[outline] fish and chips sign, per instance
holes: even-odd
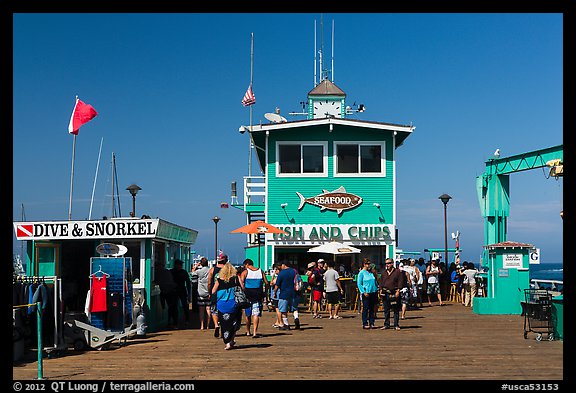
[[[17,240],[55,240],[78,239],[109,239],[116,238],[120,239],[133,238],[152,238],[156,237],[158,227],[159,219],[138,219],[118,220],[114,219],[112,220],[84,221],[59,221],[37,222],[17,222],[13,223]]]
[[[278,245],[285,245],[289,244],[296,245],[311,245],[326,241],[337,241],[374,242],[390,244],[394,241],[393,235],[395,231],[394,225],[388,224],[330,224],[332,225],[322,224],[286,225],[277,224],[277,227],[285,231],[285,234],[269,234],[268,243]]]
[[[299,212],[303,208],[305,204],[310,204],[319,207],[321,211],[328,210],[336,211],[339,216],[344,210],[352,209],[362,204],[363,199],[355,194],[347,193],[344,187],[340,186],[339,188],[333,191],[323,190],[322,193],[312,197],[306,198],[300,193],[296,192],[300,199],[300,203],[298,208]]]

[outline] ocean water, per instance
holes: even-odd
[[[554,280],[563,281],[563,263],[542,263],[540,264],[533,264],[529,265],[529,270],[530,279],[537,279]]]

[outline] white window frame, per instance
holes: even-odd
[[[305,142],[297,141],[276,141],[276,177],[328,177],[328,142],[324,141],[309,141]],[[279,152],[279,145],[300,145],[300,166],[301,170],[300,173],[280,173]],[[319,173],[311,173],[303,172],[303,160],[302,147],[306,146],[322,146],[322,152],[323,172]]]
[[[333,177],[386,177],[386,141],[333,141]],[[341,144],[343,145],[345,144],[349,145],[358,144],[358,168],[361,169],[360,156],[360,146],[375,145],[381,145],[381,172],[374,172],[364,173],[360,172],[354,173],[339,173],[338,169],[337,146]]]

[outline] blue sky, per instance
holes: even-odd
[[[73,137],[66,131],[76,95],[99,111],[99,116],[81,128],[77,136],[72,219],[88,219],[100,143],[104,138],[92,210],[92,219],[111,215],[111,157],[115,154],[123,216],[131,210],[131,195],[124,189],[133,182],[142,188],[136,199],[137,214],[158,217],[199,231],[195,250],[211,257],[214,250],[214,215],[221,216],[218,232],[220,246],[235,260],[243,259],[244,236],[228,233],[246,222],[242,210],[220,208],[220,202],[230,202],[230,181],[237,181],[241,195],[242,177],[248,174],[248,135],[237,132],[240,125],[249,125],[249,110],[240,104],[250,80],[250,34],[254,32],[254,122],[266,122],[264,115],[278,107],[288,120],[302,119],[287,114],[303,110],[300,104],[314,85],[314,20],[320,37],[320,14],[303,13],[249,14],[14,14],[13,23],[13,220],[20,221],[23,206],[27,221],[66,220],[68,212]],[[561,14],[500,13],[432,14],[337,13],[324,15],[324,54],[331,54],[331,22],[335,22],[334,82],[347,94],[347,104],[362,103],[368,108],[358,119],[414,125],[416,129],[397,151],[397,223],[400,249],[414,251],[444,246],[443,205],[437,197],[446,192],[454,198],[448,203],[448,233],[459,231],[464,260],[478,262],[483,246],[483,225],[474,182],[497,147],[503,157],[563,144],[563,22]],[[562,262],[563,234],[560,212],[563,208],[563,179],[548,178],[548,170],[538,169],[510,175],[511,212],[508,227],[508,240],[531,243],[540,248],[542,262]],[[20,242],[13,240],[14,252],[20,252]]]

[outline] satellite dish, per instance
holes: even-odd
[[[119,251],[115,254],[112,256],[122,256],[126,254],[128,250],[126,246],[122,245],[117,245],[119,249]]]
[[[264,116],[265,118],[271,122],[276,123],[280,123],[287,122],[287,119],[280,115],[275,113],[266,113]]]

